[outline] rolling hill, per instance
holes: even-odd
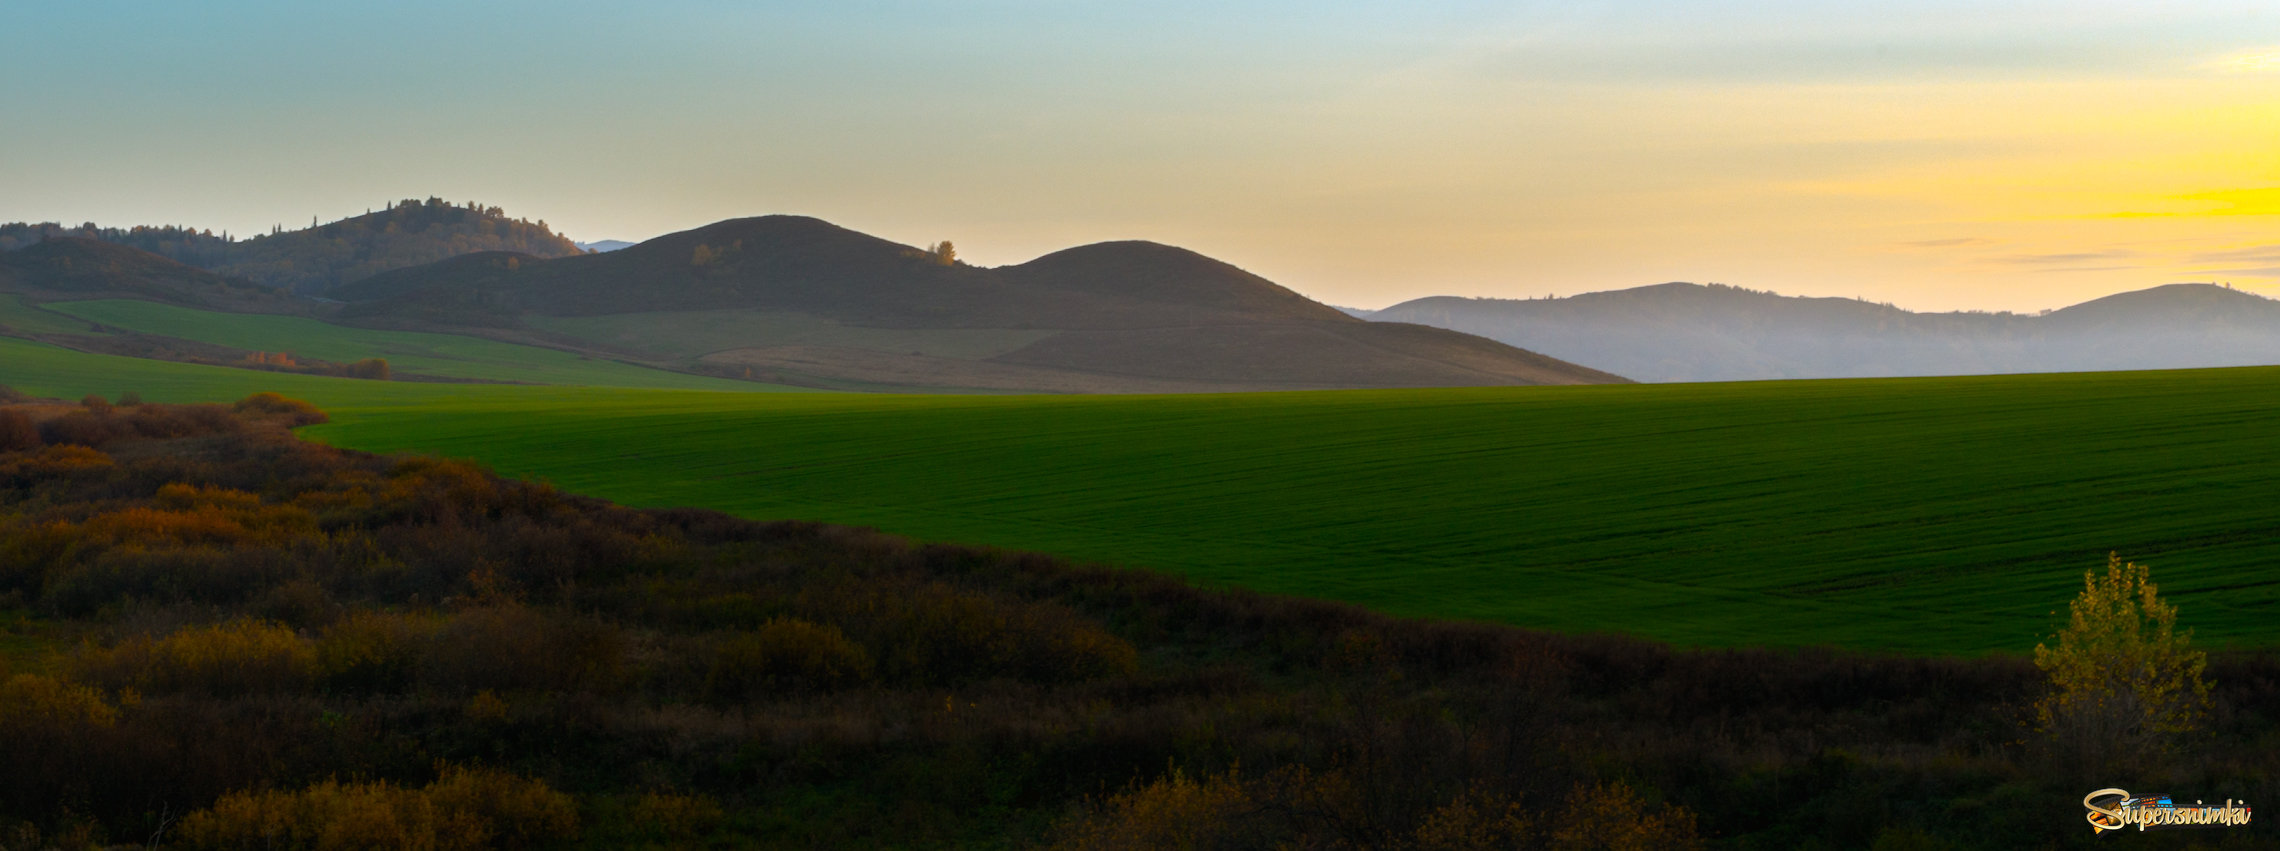
[[[342,321],[390,327],[445,328],[612,351],[692,368],[836,385],[1068,392],[1138,392],[1600,383],[1624,378],[1467,335],[1429,328],[1363,322],[1235,267],[1182,249],[1145,242],[1111,242],[1068,249],[1019,265],[992,269],[943,262],[927,252],[804,217],[769,216],[726,221],[611,252],[553,259],[510,253],[486,253],[385,273],[337,290]],[[1000,344],[929,350],[944,331],[997,339]],[[718,347],[691,353],[684,344],[697,335]]]
[[[324,304],[240,279],[230,279],[127,246],[89,239],[61,237],[0,254],[0,337],[15,337],[86,352],[198,363],[345,374],[344,364],[373,358],[390,361],[395,379],[758,390],[776,389],[767,385],[651,368],[584,353],[458,335],[344,327],[313,318],[328,311]]]
[[[218,275],[145,251],[97,240],[65,237],[47,240],[18,250],[0,252],[0,292],[14,293],[36,300],[107,298],[130,298],[171,304],[270,312],[291,309],[292,300],[276,289]]]
[[[501,209],[475,203],[455,204],[432,197],[423,201],[409,198],[380,210],[298,230],[277,229],[271,233],[243,239],[185,227],[98,227],[92,223],[70,228],[55,224],[0,223],[0,253],[64,237],[102,241],[146,251],[225,276],[305,294],[321,295],[336,286],[387,270],[438,261],[473,252],[499,250],[553,257],[582,253],[582,248],[550,230],[544,222],[509,218]]]
[[[2160,369],[2280,364],[2280,301],[2208,284],[2176,284],[2120,294],[2039,315],[1971,312],[1921,313],[1851,299],[1790,297],[1720,285],[1667,284],[1539,301],[1426,297],[1365,314],[1369,319],[1424,324],[1476,334],[1562,358],[1592,364],[1643,381],[1698,381]]]

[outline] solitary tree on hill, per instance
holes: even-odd
[[[956,252],[952,242],[945,240],[928,247],[927,252],[932,255],[937,263],[947,266],[956,262]]]

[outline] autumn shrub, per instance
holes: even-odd
[[[1272,827],[1259,817],[1259,807],[1234,771],[1195,780],[1176,767],[1162,777],[1143,785],[1136,784],[1094,805],[1090,811],[1063,824],[1051,847],[1063,851],[1144,851],[1148,849],[1240,849],[1276,847]]]
[[[1492,851],[1519,847],[1532,836],[1534,826],[1526,811],[1517,800],[1501,794],[1468,788],[1446,804],[1426,814],[1414,831],[1410,845],[1420,851]]]
[[[343,783],[327,780],[295,792],[279,791],[241,792],[224,795],[209,808],[191,813],[182,819],[173,835],[183,847],[194,849],[347,849],[351,848],[470,849],[482,847],[477,836],[458,825],[441,825],[430,801],[415,790],[405,790],[386,783]]]
[[[0,384],[0,404],[6,404],[27,401],[31,398],[28,395],[9,385]]]
[[[447,769],[443,777],[419,790],[384,782],[344,783],[329,779],[292,792],[282,790],[235,792],[222,796],[213,806],[184,817],[174,836],[186,847],[196,849],[323,849],[397,848],[442,851],[495,848],[515,849],[574,839],[579,828],[572,801],[542,782],[482,769]]]
[[[317,518],[305,510],[289,504],[263,505],[251,494],[224,489],[194,488],[176,484],[163,487],[153,506],[132,506],[90,517],[82,526],[89,538],[109,543],[170,544],[188,545],[201,544],[244,547],[281,545],[293,539],[318,534]]]
[[[37,425],[22,411],[6,409],[0,409],[0,452],[13,452],[37,448],[43,443]]]
[[[114,467],[114,459],[99,450],[83,446],[47,446],[37,452],[18,452],[0,456],[0,487],[29,487],[55,480],[73,481],[91,479],[104,475]]]
[[[268,417],[283,417],[289,426],[299,426],[329,422],[329,417],[312,404],[305,401],[287,398],[273,392],[264,392],[251,395],[234,404],[233,408],[237,413]]]
[[[369,358],[345,365],[341,370],[343,375],[347,377],[374,380],[389,380],[392,373],[389,362],[381,358]]]
[[[50,731],[60,728],[79,726],[107,727],[115,722],[116,712],[96,689],[36,674],[17,674],[0,681],[0,728],[12,733],[27,730]]]
[[[114,407],[99,394],[88,394],[81,399],[80,404],[89,411],[99,415],[110,414]]]
[[[725,821],[725,814],[720,804],[711,797],[702,795],[649,792],[642,794],[632,802],[627,819],[633,829],[647,839],[677,842],[687,842],[712,833]]]
[[[380,508],[379,519],[395,522],[436,523],[449,520],[467,524],[487,524],[496,511],[501,486],[512,487],[496,480],[479,466],[469,462],[415,456],[398,460],[389,471],[385,487],[378,498]]]
[[[439,625],[431,619],[413,615],[361,610],[351,612],[327,628],[316,644],[316,670],[319,681],[329,688],[358,693],[395,692],[407,689],[413,684],[425,646]]]
[[[90,755],[102,751],[115,734],[119,712],[96,689],[38,674],[17,674],[0,681],[0,763],[0,812],[41,817],[63,803],[84,800],[93,785],[105,781],[97,767],[90,764]]]
[[[1620,782],[1580,785],[1573,789],[1549,834],[1549,847],[1557,851],[1689,851],[1703,847],[1694,813],[1681,806],[1654,807],[1628,785]]]
[[[480,827],[485,847],[516,849],[574,837],[578,831],[578,815],[572,800],[540,780],[526,779],[498,771],[475,768],[447,768],[439,779],[427,786],[424,793],[435,809],[449,821],[472,822]]]
[[[449,693],[468,694],[487,689],[503,692],[528,691],[573,693],[609,691],[619,685],[623,676],[623,638],[615,626],[577,616],[559,615],[512,603],[475,607],[453,614],[427,642],[418,667],[417,681],[421,686]]]
[[[135,637],[108,648],[83,646],[73,658],[73,667],[83,680],[116,689],[130,689],[147,694],[189,693],[223,697],[260,693],[280,694],[301,692],[314,682],[316,654],[311,644],[286,627],[266,622],[244,619],[219,624],[181,629],[161,639]]]
[[[844,687],[869,679],[873,661],[864,649],[847,638],[838,628],[793,618],[777,618],[751,631],[731,635],[717,642],[704,686],[707,697],[717,701],[745,702],[777,694]]]
[[[120,394],[117,400],[117,405],[121,407],[134,407],[143,405],[144,402],[139,392],[130,391]]]

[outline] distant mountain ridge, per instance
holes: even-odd
[[[184,227],[105,228],[89,223],[74,227],[24,223],[0,224],[0,253],[50,239],[70,237],[98,240],[133,247],[225,276],[310,295],[324,295],[334,288],[384,271],[429,263],[479,251],[513,251],[540,257],[560,257],[583,253],[575,243],[551,231],[544,222],[508,218],[502,209],[469,202],[461,206],[432,197],[423,201],[410,198],[373,212],[299,230],[276,229],[272,233],[245,238]]]
[[[1183,249],[1135,240],[1076,247],[1005,268],[978,268],[806,216],[767,216],[725,221],[611,252],[550,259],[496,251],[383,273],[336,290],[342,320],[407,327],[444,326],[562,341],[564,334],[653,357],[699,337],[697,325],[721,342],[694,355],[699,366],[769,375],[815,375],[826,381],[1017,390],[1134,392],[1621,382],[1618,376],[1474,337],[1436,329],[1363,322],[1233,266]],[[929,351],[945,334],[964,340],[955,351]],[[740,337],[726,326],[742,318],[753,330]],[[630,325],[655,322],[650,332],[628,332]]]
[[[1920,313],[1852,299],[1793,297],[1715,284],[1671,283],[1552,299],[1519,300],[1434,297],[1418,299],[1364,314],[1373,321],[1412,322],[1471,333],[1652,382],[1901,376],[2210,367],[2280,364],[2280,301],[2210,284],[2175,284],[2119,294],[2039,315],[1976,312]]]

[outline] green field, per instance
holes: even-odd
[[[370,358],[386,358],[396,372],[439,377],[539,384],[738,390],[763,389],[749,383],[670,372],[554,350],[457,335],[377,330],[341,326],[299,317],[214,312],[134,300],[93,300],[46,304],[47,310],[138,332],[261,351],[290,352],[298,357],[345,363]]]
[[[0,293],[0,329],[29,334],[90,334],[96,332],[88,322],[44,310],[23,301],[22,297],[14,294]]]
[[[866,524],[917,537],[1043,550],[1273,591],[1350,600],[1393,612],[1634,633],[1690,644],[1825,644],[1946,653],[2029,648],[2109,549],[2149,564],[2204,641],[2280,645],[2280,369],[1802,382],[1136,397],[995,397],[760,394],[383,384],[211,370],[163,377],[134,362],[66,375],[73,353],[32,366],[18,344],[0,343],[0,381],[59,395],[139,389],[150,399],[239,395],[265,383],[331,409],[337,422],[307,430],[328,443],[382,451],[413,449],[480,458],[502,470],[635,505],[708,505],[746,515]]]

